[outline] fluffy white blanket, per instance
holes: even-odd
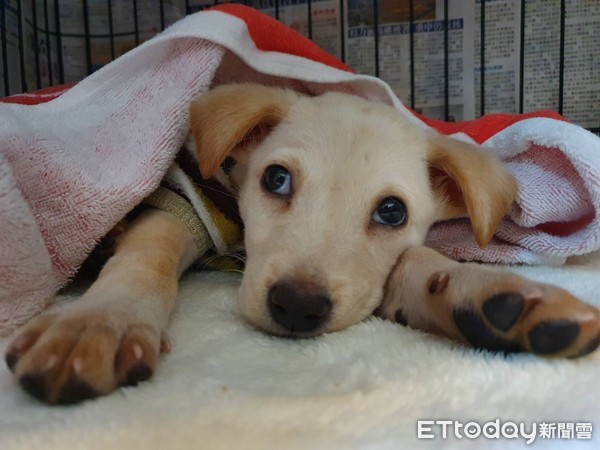
[[[195,448],[312,449],[485,448],[525,448],[525,439],[442,439],[439,427],[433,440],[417,440],[417,419],[475,421],[481,424],[497,419],[516,422],[538,423],[573,423],[592,423],[592,427],[600,427],[600,352],[579,360],[545,360],[524,354],[507,357],[463,348],[448,341],[373,318],[344,331],[308,340],[291,340],[269,337],[243,324],[233,308],[240,277],[222,273],[191,273],[183,279],[180,300],[170,326],[172,353],[163,356],[154,379],[137,387],[123,388],[109,396],[71,407],[48,407],[28,397],[13,381],[7,367],[0,367],[0,448],[5,450],[56,449],[190,449]],[[597,267],[571,266],[560,268],[528,267],[513,269],[532,278],[559,284],[599,307],[600,278]],[[577,444],[596,449],[600,444],[600,429],[592,429],[592,441],[536,438],[533,448],[569,448]],[[0,341],[0,351],[6,346],[7,340]]]
[[[498,261],[561,262],[567,256],[598,249],[600,195],[598,138],[549,114],[538,113],[533,117],[494,117],[457,125],[424,122],[409,113],[380,81],[347,73],[303,42],[250,10],[229,6],[228,13],[213,11],[191,16],[161,36],[115,62],[46,106],[3,105],[0,132],[2,139],[0,165],[0,268],[0,331],[9,329],[43,307],[47,298],[72,275],[94,243],[123,213],[155,188],[187,131],[187,106],[192,96],[202,92],[232,54],[246,63],[243,80],[282,80],[313,93],[336,88],[393,104],[420,126],[433,126],[445,133],[480,142],[506,159],[522,186],[519,207],[502,227],[488,257]],[[503,421],[549,423],[581,423],[600,424],[600,352],[576,361],[547,361],[527,355],[503,356],[465,349],[450,342],[372,318],[345,331],[310,340],[286,340],[266,336],[246,326],[232,310],[240,278],[229,274],[190,274],[185,278],[171,328],[173,351],[163,358],[152,381],[79,406],[49,408],[29,398],[15,385],[6,367],[0,364],[0,449],[74,448],[170,448],[334,448],[497,447],[524,446],[524,439],[473,440],[454,438],[417,441],[417,420]],[[518,268],[534,278],[557,283],[599,307],[600,278],[595,270],[578,267],[556,268]],[[468,230],[443,228],[432,240],[453,256],[477,258]],[[127,164],[117,159],[108,171],[97,172],[102,154],[130,154]],[[235,57],[220,82],[236,81]],[[536,439],[537,445],[557,446],[580,441]],[[112,120],[99,120],[98,111],[106,112]],[[68,171],[63,161],[77,161]],[[525,179],[537,163],[536,176]],[[28,173],[27,183],[19,174]],[[515,228],[517,223],[530,231]]]

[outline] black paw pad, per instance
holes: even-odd
[[[90,386],[89,384],[77,377],[72,376],[62,390],[59,397],[58,402],[60,404],[72,404],[82,402],[82,401],[95,398],[99,396],[99,392]]]
[[[46,374],[42,373],[30,373],[22,376],[19,381],[20,384],[27,393],[38,400],[46,402],[47,398],[47,383]]]
[[[476,313],[470,310],[462,309],[454,311],[453,316],[456,324],[459,330],[469,343],[475,347],[493,351],[516,352],[521,350],[518,344],[512,342],[495,335],[485,324],[481,317]]]
[[[495,328],[501,331],[507,331],[516,323],[524,308],[524,299],[520,294],[510,293],[501,293],[493,296],[484,302],[482,309],[485,317]]]
[[[529,331],[528,336],[533,353],[546,354],[551,354],[563,350],[573,343],[579,333],[579,327],[578,323],[568,320],[557,320],[544,322],[537,325]]]
[[[135,386],[139,383],[147,380],[151,377],[153,373],[152,369],[145,364],[141,363],[128,370],[126,381],[124,383],[125,386]]]
[[[5,356],[5,360],[6,364],[11,371],[12,372],[14,372],[14,369],[19,358],[18,357],[16,353],[7,353]]]
[[[398,309],[395,314],[395,321],[399,324],[403,326],[407,326],[409,324],[408,323],[401,309]]]

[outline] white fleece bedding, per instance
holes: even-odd
[[[480,448],[525,448],[525,439],[440,439],[441,429],[433,429],[439,436],[431,440],[417,440],[417,419],[476,421],[483,423],[493,420],[539,422],[589,422],[600,427],[600,352],[579,360],[545,360],[524,354],[507,357],[463,348],[450,342],[373,318],[346,330],[310,340],[288,340],[267,336],[243,324],[233,309],[240,276],[223,273],[190,273],[182,280],[180,299],[170,327],[172,353],[162,357],[154,378],[138,387],[123,388],[107,397],[68,407],[47,407],[28,397],[14,382],[6,366],[0,367],[0,449],[76,448],[89,449],[178,449],[195,448],[318,449]],[[588,301],[599,305],[600,278],[593,262],[586,265],[559,268],[525,267],[512,269],[532,278],[557,283]],[[600,448],[600,428],[594,430],[592,441],[536,439],[532,448]],[[0,350],[4,350],[8,340],[2,340]]]

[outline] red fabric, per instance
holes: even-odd
[[[249,33],[258,49],[265,51],[271,51],[285,53],[300,56],[345,71],[352,72],[352,70],[344,64],[309,40],[282,23],[252,8],[236,4],[217,5],[209,9],[223,12],[242,19],[247,25]]]
[[[19,94],[4,98],[0,98],[0,102],[5,103],[9,103],[25,105],[34,105],[48,102],[58,97],[75,85],[75,82],[70,84],[66,84],[53,86],[41,89],[28,94]]]
[[[566,122],[568,121],[555,112],[543,110],[521,114],[490,114],[483,116],[476,120],[457,122],[446,122],[425,117],[411,110],[412,113],[429,126],[435,129],[442,134],[449,135],[460,132],[468,135],[476,142],[481,144],[503,129],[520,121],[531,118],[543,117]]]
[[[578,220],[570,222],[550,222],[539,224],[535,228],[540,231],[554,236],[563,237],[571,235],[588,227],[595,220],[595,214],[590,214]]]

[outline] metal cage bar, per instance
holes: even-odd
[[[159,3],[160,23],[161,30],[162,32],[165,28],[165,19],[164,4],[164,0],[160,0]]]
[[[481,0],[480,27],[480,115],[485,115],[485,0]]]
[[[107,0],[108,23],[110,38],[109,36],[110,43],[111,59],[114,60],[115,58],[115,42],[114,29],[112,9],[112,0]]]
[[[133,5],[132,3],[133,8],[134,28],[135,40],[135,44],[137,47],[140,43],[140,32],[139,28],[138,11],[138,5],[137,0],[133,0]]]
[[[379,0],[373,0],[373,19],[374,41],[374,52],[375,72],[375,76],[378,77],[380,76],[379,51]]]
[[[449,117],[449,77],[449,47],[448,24],[448,0],[444,0],[444,120],[448,121]]]
[[[84,24],[84,28],[85,50],[87,71],[88,75],[92,73],[91,46],[91,42],[90,29],[89,19],[88,0],[83,0],[83,5],[82,3],[84,18],[83,16]]]
[[[524,108],[524,77],[525,55],[525,23],[526,5],[525,0],[520,0],[520,43],[519,47],[520,51],[519,57],[520,61],[519,80],[519,99],[518,112],[523,114]]]
[[[565,61],[565,30],[566,0],[561,0],[560,7],[560,24],[559,47],[559,82],[558,105],[558,113],[562,115],[563,111],[564,103],[564,83]]]
[[[344,6],[345,0],[339,0],[340,18],[340,40],[341,58],[342,62],[346,63],[345,44],[345,40],[346,36]]]
[[[312,0],[307,0],[307,9],[308,29],[308,37],[311,41],[313,38],[313,31],[312,10]]]
[[[410,105],[413,110],[415,107],[415,62],[414,37],[414,28],[415,24],[414,11],[414,0],[409,0],[409,48],[410,70]]]
[[[8,68],[8,48],[7,41],[6,18],[6,6],[5,2],[0,2],[0,36],[2,40],[1,44],[2,52],[3,71],[4,85],[4,90],[6,95],[9,95],[10,91],[10,84]]]
[[[43,5],[44,3],[44,18],[45,34],[46,50],[48,69],[48,76],[50,85],[54,84],[52,57],[50,36],[48,4],[48,0],[44,0]]]
[[[42,85],[41,77],[40,64],[40,57],[38,37],[38,31],[37,4],[37,0],[31,0],[32,13],[33,29],[34,51],[34,59],[36,74],[36,89],[40,89]]]
[[[21,88],[24,92],[27,90],[27,85],[25,63],[25,56],[24,45],[19,45],[20,74],[21,82]],[[23,31],[23,18],[22,3],[17,1],[17,16],[18,22],[17,26],[19,42],[24,42]]]
[[[60,11],[59,0],[54,0],[55,27],[56,31],[57,39],[57,55],[58,59],[59,79],[59,83],[64,84],[65,82],[65,75],[63,54],[62,43],[62,36],[60,18]],[[33,0],[31,1],[37,1]]]

